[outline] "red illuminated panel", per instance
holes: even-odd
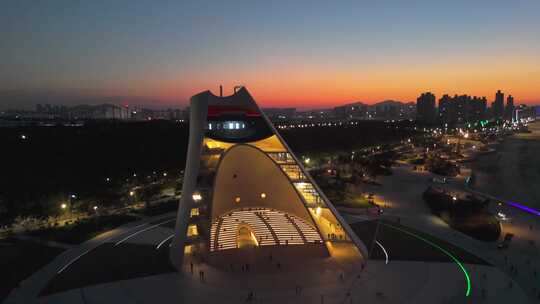
[[[259,117],[262,115],[261,114],[255,111],[251,110],[241,107],[219,106],[209,106],[208,109],[208,117],[218,117],[224,114],[240,114],[244,115],[248,117]]]

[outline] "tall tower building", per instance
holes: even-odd
[[[435,95],[430,92],[426,92],[421,94],[417,99],[417,120],[428,123],[433,123],[435,120]]]
[[[493,103],[492,104],[492,110],[493,118],[498,119],[503,118],[504,112],[504,93],[503,93],[499,90],[498,90],[495,95],[495,99]]]
[[[512,95],[508,95],[507,100],[507,102],[505,110],[505,119],[508,120],[513,121],[514,119],[515,106],[514,105],[514,99]]]
[[[191,97],[190,114],[190,131],[188,151],[182,193],[170,255],[171,261],[178,270],[185,266],[185,257],[199,257],[212,267],[229,271],[229,266],[244,261],[268,260],[268,256],[279,256],[285,260],[298,259],[299,264],[309,259],[325,261],[341,258],[333,253],[337,250],[359,261],[368,254],[366,248],[328,200],[304,168],[302,163],[292,152],[245,88],[241,87],[231,96],[217,97],[208,90]]]
[[[450,97],[448,94],[444,94],[439,100],[439,120],[441,123],[450,124],[456,123],[457,119],[457,112],[455,98]]]

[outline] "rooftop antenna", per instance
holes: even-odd
[[[242,85],[238,85],[234,87],[234,93],[236,94],[237,91],[243,87]]]
[[[220,90],[220,97],[223,97],[223,86],[221,85],[219,86]]]

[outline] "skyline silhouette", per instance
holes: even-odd
[[[192,93],[211,87],[216,94],[221,83],[226,89],[225,94],[230,94],[235,85],[247,85],[264,107],[322,108],[357,101],[372,103],[389,99],[413,102],[421,92],[430,91],[437,95],[457,93],[491,97],[497,89],[513,93],[517,103],[535,104],[540,102],[539,84],[540,70],[540,21],[536,15],[540,8],[539,1],[506,2],[502,1],[477,2],[459,1],[440,3],[421,1],[402,3],[373,3],[365,1],[334,4],[322,2],[266,3],[242,1],[233,3],[215,3],[203,1],[163,2],[93,2],[59,1],[52,2],[4,1],[0,4],[0,24],[4,33],[0,59],[0,107],[4,108],[11,102],[4,97],[7,92],[23,94],[46,92],[62,95],[111,97],[116,96],[147,100],[158,106],[185,106]]]

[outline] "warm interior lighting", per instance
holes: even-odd
[[[192,208],[190,212],[190,217],[198,216],[199,214],[199,208]]]
[[[202,200],[202,195],[200,193],[196,192],[194,194],[193,192],[192,199],[196,202],[197,202],[201,200]]]
[[[241,199],[238,195],[235,199],[236,204],[237,203],[240,203]]]
[[[250,231],[250,235],[252,239],[256,245],[257,246],[259,246],[259,243],[256,237],[252,231]]]
[[[198,230],[196,225],[194,224],[192,224],[188,226],[187,235],[188,237],[197,236],[198,234]]]
[[[263,200],[264,199],[266,198],[266,193],[261,193],[260,196]]]

